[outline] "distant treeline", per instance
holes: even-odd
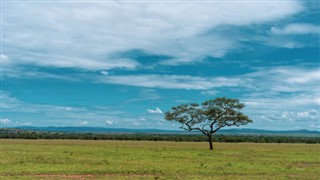
[[[52,132],[32,130],[27,130],[6,128],[2,128],[0,131],[0,138],[15,139],[67,139],[90,140],[123,140],[146,141],[174,141],[197,142],[207,142],[206,137],[200,134],[164,134],[142,133],[112,133],[114,134],[107,133],[103,134],[95,133],[76,133],[56,132]],[[213,138],[214,142],[243,142],[266,143],[320,143],[320,136],[311,137],[309,136],[279,136],[257,135],[214,135]]]

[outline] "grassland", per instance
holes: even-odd
[[[320,179],[320,144],[269,144],[247,143],[214,143],[215,149],[213,152],[208,150],[208,143],[200,142],[159,142],[137,141],[95,141],[73,140],[20,140],[0,139],[1,143],[1,168],[0,179]]]

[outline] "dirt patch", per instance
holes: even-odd
[[[42,178],[51,178],[68,179],[76,179],[80,180],[91,179],[95,179],[99,177],[101,178],[104,177],[124,177],[128,178],[133,177],[133,178],[146,177],[152,177],[155,175],[147,174],[95,174],[97,175],[91,174],[32,174],[32,176]],[[156,176],[155,179],[157,179]]]
[[[296,164],[298,165],[297,166],[300,168],[317,167],[319,166],[319,163],[317,162],[300,162]]]
[[[49,178],[59,178],[74,179],[92,179],[96,176],[95,175],[89,174],[33,174],[32,176],[38,177]]]

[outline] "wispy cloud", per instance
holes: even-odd
[[[249,75],[251,78],[256,77],[256,81],[253,81],[258,84],[251,92],[244,95],[241,98],[245,103],[247,107],[246,111],[255,121],[255,127],[261,126],[263,124],[267,121],[274,125],[267,128],[272,129],[283,129],[287,127],[294,127],[294,124],[298,123],[300,128],[313,128],[308,126],[311,124],[316,124],[320,118],[318,110],[320,106],[320,82],[318,69],[310,69],[287,67],[283,67],[281,68],[277,68],[266,70],[262,70],[259,72],[253,73]]]
[[[110,120],[106,120],[105,123],[108,125],[113,125],[114,123],[114,122]]]
[[[272,27],[271,30],[272,33],[280,35],[297,35],[302,34],[300,35],[307,34],[320,34],[320,26],[315,25],[311,24],[299,23],[301,24],[298,23],[294,24],[289,24],[284,27],[281,28],[277,27]]]
[[[316,110],[312,109],[311,110],[300,112],[297,113],[297,117],[300,118],[304,119],[319,120],[320,118],[320,112]]]
[[[159,108],[157,106],[157,108],[153,110],[154,109],[148,109],[147,111],[152,114],[163,114],[163,111]]]
[[[109,75],[109,72],[104,70],[105,71],[101,71],[99,72],[103,75]]]
[[[75,125],[74,121],[82,120],[79,125],[83,125],[88,124],[90,119],[90,124],[95,125],[99,125],[103,124],[104,119],[108,118],[113,119],[118,119],[124,116],[124,112],[111,108],[91,106],[90,107],[78,106],[74,107],[66,106],[62,106],[47,104],[37,104],[25,102],[11,96],[9,92],[1,91],[1,97],[3,113],[5,115],[15,116],[20,114],[16,121],[9,124],[12,125],[23,125],[26,121],[25,117],[33,116],[32,121],[27,123],[31,123],[35,125],[61,125],[60,123],[67,125]],[[10,118],[6,119],[1,120],[5,123],[5,120],[9,123]]]
[[[25,102],[11,96],[9,92],[2,92],[2,102],[3,114],[8,116],[8,118],[3,118],[0,122],[2,126],[9,127],[29,125],[40,126],[84,126],[88,125],[93,126],[107,126],[131,128],[142,126],[139,128],[151,127],[149,128],[159,127],[158,122],[162,122],[161,127],[166,128],[169,123],[165,123],[162,121],[163,115],[159,112],[162,112],[160,107],[150,111],[154,113],[145,113],[145,110],[140,113],[138,112],[133,115],[114,107],[97,106],[83,107],[77,107],[37,104]],[[11,120],[10,116],[16,116],[15,121]]]
[[[89,123],[87,121],[83,121],[78,124],[80,125],[87,125]]]
[[[241,75],[224,77],[205,77],[181,75],[134,75],[112,76],[96,78],[97,83],[118,84],[129,86],[133,86],[153,88],[178,89],[195,90],[207,90],[201,93],[213,95],[216,93],[215,89],[223,87],[240,87],[257,92],[261,91],[265,93],[268,92],[278,93],[285,92],[310,92],[308,91],[316,92],[319,87],[320,79],[320,73],[319,69],[306,69],[298,67],[273,67],[271,68],[261,68],[256,70],[256,71]]]
[[[319,27],[310,15],[309,3],[298,1],[246,1],[178,2],[174,1],[133,3],[114,1],[109,2],[89,3],[85,2],[77,3],[68,2],[62,3],[15,3],[3,2],[3,51],[1,55],[3,78],[7,91],[12,87],[23,88],[12,90],[13,96],[8,92],[1,92],[4,117],[2,123],[18,124],[28,120],[22,118],[29,117],[34,125],[78,125],[128,127],[146,126],[151,127],[170,127],[163,119],[163,110],[176,103],[187,103],[217,96],[233,96],[244,101],[247,106],[246,110],[257,126],[264,125],[263,120],[284,128],[286,123],[292,123],[291,127],[308,126],[313,129],[320,125],[313,121],[319,119],[320,93],[320,76],[317,57],[309,61],[311,55],[292,57],[287,53],[294,48],[298,48],[305,53],[313,52],[318,45],[314,39],[319,33]],[[24,88],[35,88],[43,86],[32,82],[51,82],[89,85],[82,92],[100,94],[90,100],[91,104],[87,106],[67,103],[62,100],[58,103],[52,98],[47,98],[40,104],[23,101]],[[117,93],[108,96],[113,88],[123,92],[119,98]],[[94,99],[98,96],[109,97],[106,103]],[[30,82],[30,85],[18,85],[19,81]],[[278,61],[285,62],[288,66],[275,65]],[[296,63],[297,58],[299,62],[305,61],[306,66]],[[100,88],[107,89],[101,93]],[[283,53],[283,48],[289,48]],[[60,92],[65,92],[64,86]]]
[[[255,72],[246,74],[241,77],[246,78],[250,78],[252,87],[256,92],[263,92],[267,93],[268,92],[279,93],[284,92],[282,93],[299,92],[312,92],[313,95],[318,91],[319,87],[320,79],[320,72],[318,68],[312,68],[290,67],[274,67],[270,68],[263,68]]]
[[[217,95],[218,92],[216,91],[211,90],[207,91],[202,91],[201,94],[206,95],[212,96]]]
[[[138,93],[134,94],[136,95],[136,97],[126,100],[124,103],[142,102],[153,102],[160,101],[164,98],[156,91],[158,90],[147,88],[142,88],[140,89],[139,89]]]
[[[2,127],[7,127],[22,126],[29,126],[34,125],[30,122],[26,122],[16,121],[12,121],[11,119],[7,118],[4,118],[0,119],[1,128]]]
[[[99,83],[120,84],[122,85],[133,86],[152,88],[180,89],[199,90],[203,90],[210,89],[216,87],[238,86],[240,84],[241,80],[238,78],[213,77],[201,77],[185,75],[158,75],[152,74],[150,75],[132,75],[114,76],[100,77],[95,80]]]
[[[11,63],[11,62],[8,56],[7,56],[3,54],[1,54],[0,57],[2,65],[3,66],[5,66]]]
[[[85,111],[85,109],[80,107],[79,108],[75,107],[63,106],[59,106],[44,104],[34,104],[25,102],[18,99],[14,97],[12,97],[10,93],[5,91],[1,91],[1,99],[3,103],[1,105],[1,109],[2,107],[5,112],[16,112],[35,113],[45,113],[49,115],[52,114],[52,115],[56,113],[58,114],[62,112],[69,113],[67,112],[73,113],[78,112]]]
[[[179,64],[189,62],[198,61],[207,56],[220,57],[235,47],[236,39],[231,39],[227,36],[219,36],[206,33],[214,28],[224,25],[244,26],[278,20],[297,13],[303,10],[303,4],[298,1],[284,1],[280,2],[270,1],[256,2],[250,1],[214,2],[159,2],[127,3],[114,1],[103,3],[34,3],[30,2],[17,4],[4,2],[3,15],[4,38],[3,42],[4,52],[16,66],[21,65],[28,65],[45,66],[61,68],[76,68],[88,70],[107,70],[116,68],[135,69],[141,65],[136,61],[131,59],[115,58],[114,53],[127,51],[133,49],[141,49],[147,52],[174,57],[169,61],[162,62],[164,64]]]
[[[10,119],[6,118],[1,118],[0,121],[1,124],[11,124],[12,122]]]
[[[243,95],[242,98],[253,116],[257,116],[256,119],[264,119],[261,117],[268,117],[272,120],[277,120],[286,119],[281,115],[286,115],[287,119],[295,120],[303,118],[302,117],[303,112],[308,112],[317,107],[320,107],[320,96],[319,92],[320,86],[319,69],[313,69],[293,67],[277,67],[279,68],[265,69],[246,75],[248,77],[255,80],[252,84],[256,84],[250,93]],[[310,117],[305,116],[304,120],[310,119]]]

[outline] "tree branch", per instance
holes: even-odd
[[[220,118],[227,113],[227,110],[225,111],[219,115],[218,116],[210,125],[210,132],[214,132],[213,133],[217,131],[218,130],[213,130],[213,126],[219,119]]]
[[[194,120],[192,116],[191,119],[192,120],[190,120],[185,123],[184,123],[188,128],[189,129],[183,128],[184,129],[188,131],[197,130],[206,135],[208,135],[209,132],[206,130],[199,128],[195,128],[191,127],[194,126],[189,124],[190,123]]]
[[[214,133],[226,125],[220,125],[219,127],[212,131],[210,132],[213,133]]]

